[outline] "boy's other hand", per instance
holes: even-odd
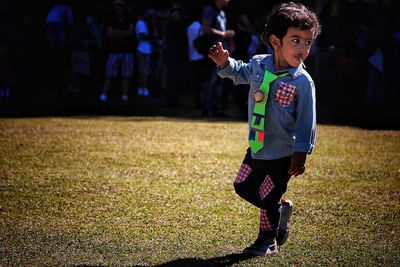
[[[222,44],[223,43],[219,42],[215,45],[214,45],[210,48],[208,56],[221,68],[225,68],[228,64],[228,62],[229,52],[223,48]]]
[[[288,173],[293,176],[294,175],[295,176],[302,175],[303,174],[305,170],[305,166],[306,158],[307,153],[303,152],[294,152],[291,158],[291,165]]]

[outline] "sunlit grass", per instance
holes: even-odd
[[[36,265],[41,266],[67,265],[150,266],[166,263],[177,265],[216,266],[215,259],[239,252],[256,238],[258,223],[257,210],[234,194],[232,184],[246,149],[247,124],[243,122],[215,122],[132,117],[78,117],[70,118],[0,119],[0,266]],[[306,175],[290,180],[286,197],[292,199],[295,204],[290,238],[278,255],[267,258],[255,258],[237,262],[235,266],[397,266],[400,262],[400,131],[376,131],[347,127],[319,125],[316,149],[308,159]]]

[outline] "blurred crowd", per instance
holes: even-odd
[[[170,107],[189,106],[200,109],[203,99],[199,85],[205,78],[200,64],[193,63],[200,58],[193,57],[190,51],[193,39],[193,29],[200,32],[204,7],[215,2],[204,0],[166,0],[162,1],[108,0],[68,0],[26,1],[23,8],[19,2],[8,0],[0,3],[0,106],[6,103],[53,102],[100,104],[115,103],[133,106],[139,101],[158,102]],[[318,1],[301,1],[316,11],[322,23],[322,33],[313,47],[311,54],[305,63],[317,86],[318,108],[334,113],[366,108],[388,109],[400,95],[399,85],[395,81],[396,64],[400,55],[400,16],[395,7],[395,1],[351,0],[322,0]],[[247,0],[231,0],[224,10],[227,18],[228,28],[235,32],[230,44],[230,52],[233,57],[247,62],[256,53],[268,53],[268,48],[258,39],[265,22],[265,15],[277,1]],[[224,106],[233,107],[246,114],[247,87],[234,86],[228,81],[223,81]],[[123,43],[116,41],[118,36],[126,36]]]

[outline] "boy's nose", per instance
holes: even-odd
[[[303,52],[307,51],[308,48],[306,43],[301,43],[303,44],[300,44],[298,49],[300,53],[305,53]]]

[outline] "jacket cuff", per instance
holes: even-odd
[[[232,72],[234,68],[234,60],[230,57],[228,57],[228,63],[224,68],[220,68],[218,65],[217,68],[218,69],[217,73],[222,75],[224,76],[229,74],[232,73]]]
[[[305,152],[309,154],[311,154],[314,148],[314,145],[311,144],[306,142],[296,142],[294,148],[294,152]]]

